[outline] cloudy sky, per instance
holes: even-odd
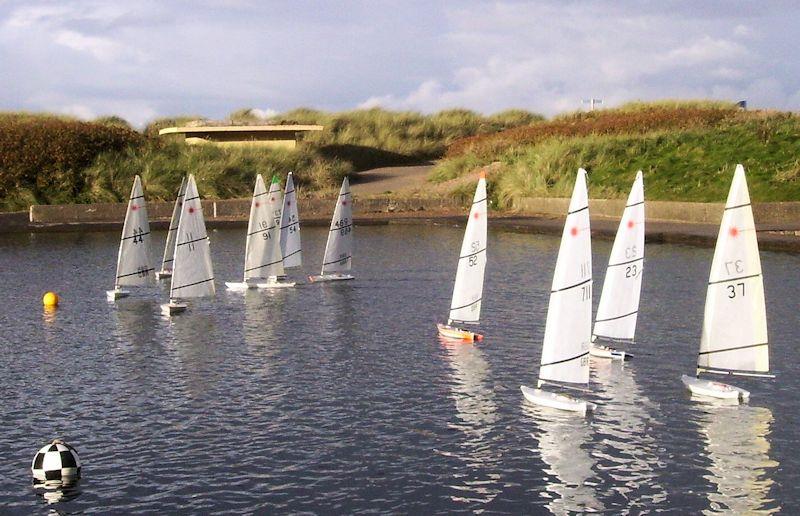
[[[197,114],[218,119],[243,106],[277,112],[301,106],[333,110],[378,106],[427,112],[462,106],[486,113],[517,107],[550,115],[581,108],[581,98],[597,97],[608,107],[632,100],[683,98],[745,99],[754,107],[800,110],[800,60],[797,56],[800,2],[775,0],[627,0],[441,1],[429,0],[359,1],[260,1],[236,0],[108,1],[66,0],[53,2],[0,0],[0,110],[54,111],[86,118],[115,113],[139,126],[158,116]]]

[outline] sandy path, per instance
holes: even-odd
[[[434,166],[432,163],[427,165],[387,167],[379,168],[356,173],[351,182],[351,188],[354,194],[363,196],[393,194],[419,195],[424,197],[431,196],[446,196],[463,184],[474,184],[478,178],[479,169],[454,179],[440,183],[430,183],[427,179]]]
[[[410,193],[420,190],[427,182],[427,177],[433,167],[432,163],[424,165],[389,167],[378,168],[357,173],[352,180],[351,189],[355,195],[378,195],[388,193]]]

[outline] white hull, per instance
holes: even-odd
[[[693,395],[728,400],[749,400],[750,392],[743,389],[716,381],[697,378],[686,375],[682,375],[681,379],[684,384],[690,391]]]
[[[162,304],[161,307],[162,314],[166,316],[170,316],[184,312],[187,308],[187,305],[184,303],[171,302],[166,304]]]
[[[593,410],[595,406],[592,403],[578,400],[569,396],[545,391],[538,389],[534,389],[524,386],[519,386],[526,400],[533,404],[561,410],[579,413],[585,415],[588,410]]]
[[[163,270],[156,272],[156,279],[159,280],[166,279],[170,279],[172,276],[172,270]]]
[[[437,326],[438,334],[443,337],[450,339],[468,342],[482,341],[483,336],[474,332],[439,323]]]
[[[127,297],[130,295],[130,292],[125,290],[119,289],[111,290],[106,292],[108,301],[113,302],[119,299]]]
[[[597,358],[616,360],[623,361],[628,359],[632,356],[623,351],[617,350],[608,346],[592,344],[589,349],[590,356]]]
[[[244,292],[250,289],[256,288],[256,285],[245,282],[225,282],[226,289],[230,291],[239,292]]]
[[[314,276],[309,276],[309,282],[325,282],[336,281],[351,280],[356,279],[352,275],[340,273],[334,273],[330,274],[326,274]]]
[[[259,289],[264,289],[287,288],[295,287],[296,283],[294,282],[279,281],[276,277],[276,279],[271,279],[265,282],[257,283],[254,285]]]

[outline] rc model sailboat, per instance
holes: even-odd
[[[150,231],[146,206],[140,177],[136,174],[129,199],[119,247],[114,289],[107,291],[107,299],[112,302],[118,299],[129,296],[130,292],[121,288],[125,286],[145,286],[153,284],[153,268],[150,261]]]
[[[520,386],[525,399],[535,404],[584,414],[595,405],[566,395],[541,390],[543,383],[566,388],[576,388],[564,384],[589,384],[589,350],[591,334],[592,289],[591,239],[586,173],[585,169],[579,169],[571,199],[561,241],[552,284],[543,343],[538,385],[535,389],[525,386]]]
[[[697,377],[682,375],[682,382],[694,395],[733,400],[747,400],[750,394],[747,390],[720,382],[699,378],[700,373],[707,373],[761,377],[770,377],[767,326],[763,280],[753,215],[743,165],[737,165],[719,231],[708,283],[702,334],[698,356]]]
[[[479,324],[485,267],[487,260],[487,196],[485,172],[481,171],[480,177],[476,188],[461,248],[449,315],[447,324],[437,324],[438,333],[444,337],[468,341],[482,340],[481,334],[455,326],[457,324]]]

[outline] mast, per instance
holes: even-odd
[[[331,223],[325,251],[321,274],[325,274],[346,272],[351,270],[353,245],[352,220],[352,205],[350,188],[348,178],[344,177]]]
[[[181,182],[171,216],[162,262],[162,271],[172,270],[174,251],[178,226],[186,185],[186,179],[185,176],[181,178]]]
[[[130,195],[120,242],[115,279],[115,288],[122,286],[139,286],[151,284],[153,280],[153,268],[150,261],[150,230],[146,205],[140,178],[136,174]]]
[[[211,296],[215,294],[214,277],[210,254],[210,248],[203,215],[201,202],[193,175],[189,175],[188,178],[178,226],[170,291],[170,299]]]
[[[638,171],[627,200],[611,252],[596,316],[593,332],[593,336],[614,340],[634,340],[643,274],[645,230],[645,211],[642,172]]]
[[[274,237],[275,229],[270,216],[270,207],[267,198],[269,194],[262,176],[258,174],[255,182],[248,225],[245,250],[244,281],[266,277],[265,271],[270,265],[269,249],[271,242]]]
[[[708,370],[712,372],[724,371],[736,373],[764,373],[769,371],[768,338],[763,280],[755,228],[749,194],[743,166],[737,165],[720,226],[708,283],[703,328],[698,358],[698,373]]]
[[[281,232],[280,238],[281,250],[285,268],[293,268],[302,266],[302,250],[299,218],[296,189],[294,184],[292,171],[287,175],[280,226]]]
[[[485,269],[487,258],[487,197],[485,172],[482,171],[474,196],[465,231],[460,252],[449,315],[448,326],[454,322],[463,323],[479,323]]]
[[[588,357],[591,332],[592,284],[591,243],[588,198],[585,169],[579,169],[563,231],[550,295],[539,375],[540,380],[570,383],[589,383],[589,362]]]

